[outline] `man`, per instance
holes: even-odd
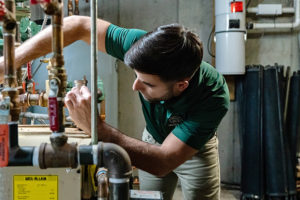
[[[157,190],[162,191],[165,199],[171,200],[179,177],[185,199],[193,199],[210,200],[219,199],[220,186],[219,167],[216,132],[218,125],[228,109],[229,101],[228,89],[224,79],[213,67],[202,61],[203,50],[201,41],[194,33],[177,24],[162,26],[149,33],[141,30],[121,28],[99,19],[97,28],[99,43],[98,49],[122,60],[133,69],[136,75],[136,79],[133,84],[133,90],[138,91],[142,106],[145,119],[147,124],[143,134],[143,141],[129,137],[99,119],[98,124],[98,130],[99,140],[115,143],[123,147],[129,154],[133,164],[143,171],[139,172],[141,190]],[[90,134],[90,93],[86,87],[82,87],[80,91],[75,88],[67,94],[65,102],[69,110],[70,115],[76,124],[88,134]],[[21,64],[50,52],[51,31],[49,27],[27,42],[16,50],[16,59],[17,67]],[[81,16],[73,16],[64,19],[64,44],[68,45],[77,40],[83,40],[89,44],[90,38],[90,18]]]

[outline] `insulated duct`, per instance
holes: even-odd
[[[242,137],[242,180],[241,184],[242,188],[242,199],[264,199],[264,170],[263,146],[262,142],[263,142],[262,106],[263,84],[263,66],[248,66],[244,84],[244,114],[245,112],[244,120],[246,121]]]
[[[264,71],[264,95],[263,100],[264,106],[263,115],[265,139],[264,142],[265,159],[266,179],[266,193],[269,198],[287,198],[288,196],[287,172],[286,157],[284,144],[283,131],[283,118],[281,98],[280,89],[278,79],[278,73],[275,67],[266,67]]]

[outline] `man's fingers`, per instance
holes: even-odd
[[[89,87],[83,86],[82,86],[80,90],[81,95],[85,98],[88,99],[90,98],[91,94],[88,88]]]
[[[71,90],[71,92],[76,93],[80,93],[80,89],[77,87],[73,87]]]
[[[72,111],[74,108],[73,104],[70,100],[66,98],[65,100],[65,104],[67,108],[69,111],[69,113],[71,109]]]
[[[73,92],[68,92],[65,99],[65,103],[69,111],[71,108],[71,110],[74,109],[74,108],[77,103],[76,100],[77,102],[75,94],[71,93]]]

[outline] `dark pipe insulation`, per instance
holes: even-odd
[[[18,125],[16,122],[12,122],[8,124],[9,126],[9,161],[8,165],[11,166],[32,166],[32,160],[34,147],[20,147],[18,143]]]

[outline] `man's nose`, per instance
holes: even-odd
[[[132,87],[133,91],[140,91],[142,88],[142,86],[139,80],[137,79],[135,79],[135,80]]]

